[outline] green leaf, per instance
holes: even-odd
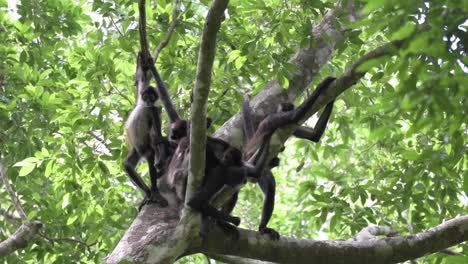
[[[403,159],[404,158],[410,160],[417,160],[419,156],[419,155],[415,150],[411,149],[407,150],[406,150],[402,152]]]
[[[362,63],[362,64],[358,66],[356,70],[357,72],[361,72],[363,73],[369,71],[369,70],[380,66],[385,63],[389,60],[390,56],[382,56],[382,57],[371,59]]]
[[[398,40],[403,39],[409,36],[414,32],[416,28],[413,22],[408,22],[403,26],[398,30],[399,31],[394,32],[390,38],[392,40]]]
[[[369,0],[366,5],[362,8],[362,13],[364,14],[368,14],[377,9],[378,8],[383,7],[385,3],[385,0]]]
[[[66,193],[63,197],[62,199],[62,203],[61,208],[64,209],[70,204],[70,193]]]
[[[18,175],[21,176],[25,176],[32,172],[36,166],[36,164],[34,163],[25,163],[21,168]]]
[[[76,215],[72,215],[74,216],[69,217],[67,221],[66,225],[72,225],[78,218],[78,216]]]

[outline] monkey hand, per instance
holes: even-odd
[[[278,232],[273,229],[266,227],[260,227],[259,229],[259,233],[261,234],[265,234],[269,235],[272,240],[278,240],[280,236]]]

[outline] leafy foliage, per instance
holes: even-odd
[[[365,53],[389,41],[408,37],[412,40],[394,55],[368,64],[370,71],[357,85],[340,96],[327,132],[319,144],[290,139],[282,158],[282,166],[274,172],[278,183],[277,203],[271,225],[285,235],[314,238],[348,238],[370,223],[395,226],[403,234],[415,233],[466,212],[468,205],[468,180],[466,155],[467,113],[466,1],[435,1],[368,0],[356,4],[363,9],[363,19],[350,23],[344,14],[339,20],[349,28],[344,41],[337,47],[332,60],[320,71],[320,76],[333,75],[338,76]],[[36,219],[46,224],[43,233],[50,238],[72,238],[90,245],[89,249],[82,244],[64,240],[51,241],[39,238],[26,249],[6,258],[2,263],[71,263],[99,263],[115,245],[136,215],[135,206],[141,198],[124,173],[121,164],[126,151],[122,125],[134,102],[133,77],[135,57],[138,48],[137,7],[133,1],[22,1],[16,6],[4,0],[0,0],[0,105],[0,157],[30,219]],[[257,93],[269,80],[276,79],[286,88],[288,74],[295,69],[287,61],[296,49],[313,43],[309,36],[312,26],[336,1],[249,1],[232,0],[220,33],[208,113],[217,127],[240,109],[243,93]],[[207,4],[184,1],[175,33],[158,60],[158,68],[182,114],[188,113],[190,92],[195,74],[200,33],[207,8]],[[164,37],[170,23],[172,4],[168,0],[148,5],[149,41],[153,49]],[[243,226],[256,229],[263,197],[256,186],[249,186],[242,191],[241,202],[235,210],[244,217]],[[465,263],[466,258],[435,255],[423,258],[420,263]],[[0,220],[0,241],[16,230],[17,222]],[[10,200],[3,186],[0,190],[1,208],[13,210]],[[430,29],[421,32],[422,24],[431,25]],[[467,253],[468,248],[464,245],[457,247]],[[191,261],[202,262],[204,257],[197,257]]]

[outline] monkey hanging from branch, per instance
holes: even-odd
[[[264,147],[269,145],[273,134],[278,128],[299,122],[313,105],[319,96],[336,78],[328,77],[319,84],[311,96],[301,105],[295,110],[293,103],[282,103],[278,108],[277,113],[269,116],[262,121],[256,131],[254,124],[248,98],[247,97],[242,107],[243,125],[246,142],[246,146],[244,150],[244,160],[250,160],[261,154],[261,151],[269,151]],[[266,227],[273,213],[276,186],[276,182],[272,173],[271,169],[279,165],[279,157],[273,157],[258,179],[258,183],[264,195],[264,201],[261,218],[258,230],[262,234],[267,234],[273,239],[279,239],[279,233],[273,229]],[[299,127],[293,134],[297,137],[307,139],[315,142],[319,141],[324,132],[333,108],[334,99],[326,105],[314,128],[303,126]],[[238,191],[228,201],[223,208],[224,214],[230,214],[236,205],[238,196]]]
[[[166,141],[161,132],[161,119],[159,107],[154,106],[159,97],[155,89],[149,85],[149,81],[145,74],[148,69],[148,60],[144,60],[142,53],[139,53],[137,59],[137,66],[135,75],[137,91],[137,103],[125,122],[125,128],[127,139],[129,146],[129,152],[124,161],[124,168],[133,183],[145,193],[145,197],[141,203],[139,208],[147,203],[157,203],[163,206],[167,206],[168,202],[159,192],[157,186],[157,179],[161,176],[157,171],[155,164],[162,163],[168,154],[166,153],[167,147]],[[149,169],[151,187],[150,189],[138,174],[135,169],[142,158],[147,161]]]

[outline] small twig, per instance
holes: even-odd
[[[121,37],[124,37],[124,34],[123,33],[119,28],[114,21],[112,16],[110,16],[110,20],[114,27]]]
[[[178,21],[178,15],[177,13],[179,5],[179,0],[174,0],[173,6],[172,17],[172,21],[170,25],[166,36],[163,41],[159,43],[153,54],[153,60],[156,64],[156,62],[161,51],[164,47],[166,47],[170,40],[172,36]]]
[[[104,139],[102,139],[97,135],[96,135],[94,131],[89,131],[89,134],[95,139],[103,145],[106,146],[106,143]]]
[[[0,207],[0,215],[4,216],[7,219],[15,221],[21,221],[22,219],[18,216],[14,214],[14,212],[11,213],[6,209]]]
[[[80,244],[78,245],[85,247],[90,253],[91,251],[91,246],[95,245],[98,242],[95,242],[91,244],[88,245],[88,244],[80,240],[71,238],[53,238],[49,237],[45,234],[43,232],[39,232],[39,236],[40,236],[45,239],[52,243],[64,241],[64,242],[75,243]]]
[[[0,175],[7,191],[15,208],[19,215],[22,221],[26,221],[28,220],[25,212],[17,196],[12,187],[9,183],[8,177],[6,173],[6,169],[2,163],[0,161]]]

